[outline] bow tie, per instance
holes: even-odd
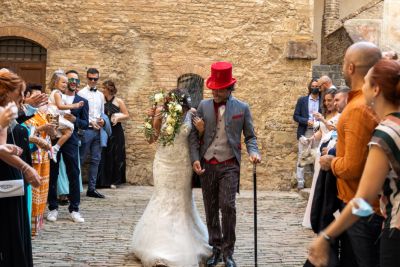
[[[90,88],[90,91],[96,92],[97,90],[97,88]]]

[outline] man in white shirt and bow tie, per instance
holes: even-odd
[[[104,102],[105,102],[103,93],[97,90],[97,84],[99,77],[99,71],[94,68],[89,68],[87,71],[87,84],[83,89],[79,91],[78,95],[88,100],[89,104],[89,128],[86,130],[82,140],[82,144],[80,148],[80,154],[82,162],[83,163],[89,151],[91,156],[90,161],[87,196],[89,197],[104,198],[105,196],[96,190],[96,183],[98,168],[101,158],[100,130],[104,125],[105,121],[101,118],[101,114],[104,113]]]

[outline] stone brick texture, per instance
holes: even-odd
[[[324,4],[323,26],[323,35],[326,35],[334,30],[338,25],[340,16],[339,15],[339,11],[340,1],[338,0],[326,0]]]
[[[334,85],[336,86],[340,86],[345,84],[344,79],[342,73],[342,65],[314,65],[312,68],[312,77],[314,78],[318,78],[324,75],[326,75],[331,78]]]
[[[95,67],[101,71],[100,82],[109,79],[115,80],[118,90],[118,96],[126,101],[131,117],[124,125],[127,143],[127,176],[130,183],[143,185],[152,184],[152,162],[156,146],[146,144],[140,129],[147,109],[150,105],[147,97],[162,88],[168,90],[175,87],[177,77],[183,73],[194,72],[206,78],[212,62],[220,60],[232,61],[234,68],[234,75],[238,81],[234,95],[250,104],[263,161],[258,168],[260,188],[287,190],[294,175],[297,152],[295,130],[297,125],[293,122],[292,115],[297,98],[307,92],[306,86],[311,76],[311,60],[288,60],[285,56],[286,44],[290,41],[312,41],[311,21],[313,16],[309,0],[273,0],[269,1],[259,0],[186,0],[176,1],[118,0],[110,1],[90,0],[84,1],[2,0],[0,13],[0,36],[10,35],[30,38],[40,43],[40,37],[48,50],[47,67],[47,81],[55,69],[76,69],[84,82],[86,68]],[[242,165],[242,188],[251,187],[252,167],[245,156]],[[206,90],[205,97],[210,97],[210,92]]]
[[[333,65],[342,64],[343,58],[346,50],[353,42],[349,35],[343,26],[339,24],[338,27],[332,27],[330,32],[327,32],[327,36],[323,37],[322,36],[321,64],[328,65]],[[353,19],[382,19],[383,13],[383,1],[379,0],[375,0],[362,7],[358,10],[347,16],[341,20],[341,24],[348,20]]]

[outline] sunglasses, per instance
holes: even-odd
[[[80,79],[70,78],[68,79],[68,83],[71,83],[80,84]]]
[[[90,77],[86,78],[91,81],[98,81],[99,78],[88,78]]]

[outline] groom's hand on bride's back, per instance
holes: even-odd
[[[205,172],[205,169],[202,169],[200,162],[201,161],[196,160],[198,161],[194,161],[193,164],[193,170],[196,174],[201,175]]]

